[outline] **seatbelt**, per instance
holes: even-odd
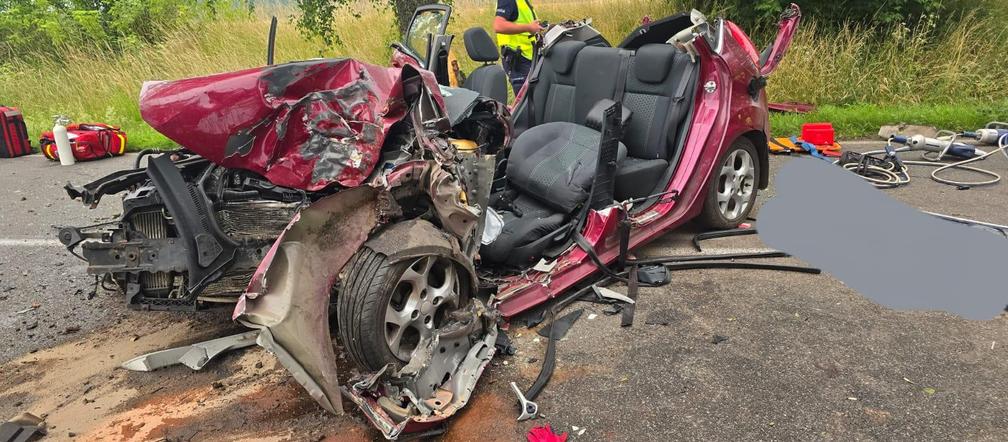
[[[527,86],[525,98],[527,104],[529,117],[528,126],[530,128],[536,126],[535,111],[535,103],[533,97],[534,90],[538,82],[541,69],[544,62],[545,56],[541,41],[537,41],[534,46],[534,50],[533,65],[527,77]],[[518,91],[514,92],[517,96]]]
[[[674,102],[678,103],[683,101],[686,98],[687,88],[692,78],[693,68],[691,71],[680,77],[678,86],[677,84],[676,94],[674,98]]]
[[[629,66],[630,58],[632,54],[629,50],[619,49],[620,63],[616,81],[616,86],[614,92],[613,100],[622,105]]]

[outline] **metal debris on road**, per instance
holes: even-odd
[[[10,420],[0,425],[0,442],[26,442],[39,439],[47,434],[46,425],[43,418],[27,412],[22,412]]]
[[[602,298],[606,299],[610,299],[629,304],[633,304],[636,302],[627,296],[610,289],[593,285],[592,288],[597,295]]]
[[[127,370],[146,372],[177,364],[182,364],[194,370],[200,370],[212,359],[222,353],[232,350],[248,347],[256,344],[256,339],[260,332],[256,330],[235,335],[215,339],[186,346],[153,352],[126,361],[121,366]]]

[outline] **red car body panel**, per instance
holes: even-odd
[[[319,190],[334,183],[345,187],[359,186],[372,172],[389,129],[408,113],[403,96],[403,81],[407,76],[420,75],[437,102],[444,106],[436,81],[429,72],[409,66],[386,68],[349,59],[326,59],[292,63],[175,81],[151,82],[144,85],[140,98],[140,114],[153,128],[184,147],[224,167],[246,169],[260,174],[276,185],[312,191]]]

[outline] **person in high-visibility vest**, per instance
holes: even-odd
[[[493,28],[497,35],[497,43],[500,48],[502,64],[508,76],[515,94],[517,94],[525,82],[532,66],[534,35],[543,30],[537,18],[534,10],[527,0],[498,0],[496,14],[493,24]]]

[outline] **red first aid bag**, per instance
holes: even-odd
[[[26,155],[31,153],[31,147],[22,113],[17,108],[0,106],[0,158],[12,158]]]
[[[123,155],[126,148],[126,134],[117,127],[99,123],[80,123],[67,126],[68,137],[76,161],[86,161]],[[58,153],[52,130],[42,134],[40,141],[40,146],[44,155],[51,160],[58,160]]]

